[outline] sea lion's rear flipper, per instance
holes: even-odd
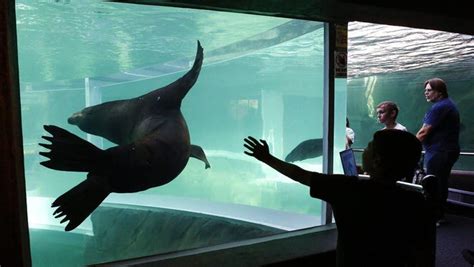
[[[100,204],[104,199],[108,196],[109,192],[105,186],[93,177],[88,177],[88,178],[59,197],[53,202],[52,207],[57,207],[53,214],[57,218],[64,217],[60,223],[69,221],[65,229],[66,232],[74,229],[82,223]]]
[[[201,147],[196,145],[191,145],[191,152],[190,157],[192,157],[200,160],[204,162],[205,164],[205,169],[210,168],[210,165],[205,154],[205,153]]]
[[[48,152],[40,152],[39,154],[46,157],[50,160],[39,163],[44,166],[52,169],[68,171],[80,171],[87,172],[93,170],[99,164],[98,159],[102,156],[103,151],[85,140],[59,127],[52,125],[45,125],[44,129],[53,136],[42,136],[43,139],[51,142],[51,144],[45,144],[41,143],[38,145],[51,150]]]
[[[203,61],[203,49],[199,41],[197,41],[197,49],[195,59],[193,64],[190,70],[184,75],[178,79],[164,87],[158,89],[144,95],[140,98],[153,99],[153,103],[159,97],[163,103],[164,101],[168,107],[174,107],[179,108],[183,99],[196,82],[199,76],[201,69]]]

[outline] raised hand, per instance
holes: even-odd
[[[258,140],[250,136],[249,136],[243,140],[245,141],[244,146],[249,151],[244,151],[244,153],[250,156],[254,157],[284,175],[293,180],[301,183],[308,186],[311,184],[311,180],[314,175],[319,173],[314,173],[303,169],[295,165],[281,160],[273,156],[269,152],[269,147],[265,140]]]
[[[248,149],[251,152],[245,151],[244,152],[244,153],[250,156],[252,156],[261,161],[264,161],[270,157],[269,149],[268,145],[265,140],[260,139],[260,141],[250,136],[244,139],[245,143],[244,142],[244,147]]]

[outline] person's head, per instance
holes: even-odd
[[[395,102],[389,101],[384,101],[377,105],[376,111],[377,113],[377,118],[379,122],[385,124],[389,123],[393,123],[395,122],[399,112],[399,109]]]
[[[446,84],[442,79],[438,78],[433,78],[424,82],[424,93],[425,97],[428,102],[435,102],[441,99],[449,97],[448,96],[447,88]]]
[[[350,127],[350,123],[348,118],[346,116],[346,127]]]
[[[364,151],[363,158],[363,169],[376,179],[385,179],[391,182],[395,182],[403,179],[412,177],[420,159],[422,147],[420,141],[412,134],[406,131],[390,129],[389,130],[377,131],[374,135],[372,140]]]

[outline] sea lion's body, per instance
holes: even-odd
[[[112,192],[134,192],[165,184],[173,179],[184,169],[190,156],[190,137],[188,128],[185,120],[179,109],[162,109],[153,106],[165,101],[167,97],[160,97],[160,89],[142,96],[128,100],[113,101],[87,108],[75,114],[68,120],[71,124],[76,124],[82,131],[101,136],[119,145],[105,150],[108,156],[115,159],[112,166],[104,166],[106,170],[114,171],[109,182]],[[142,182],[136,181],[142,178]],[[131,176],[136,178],[130,180]]]
[[[125,193],[141,191],[168,183],[181,173],[191,156],[203,160],[208,168],[209,164],[201,147],[190,144],[190,134],[185,120],[180,110],[181,102],[198,78],[203,58],[203,51],[198,41],[198,49],[193,67],[181,78],[168,85],[136,98],[108,102],[86,108],[72,115],[67,121],[88,133],[104,137],[118,145],[105,150],[99,148],[57,126],[44,126],[53,137],[42,137],[52,142],[52,144],[40,144],[52,151],[39,153],[51,160],[40,163],[46,167],[59,170],[88,172],[87,179],[54,201],[53,207],[58,207],[55,212],[59,217],[66,216],[62,222],[69,220],[66,231],[72,230],[80,224],[104,199],[110,192]],[[195,156],[192,152],[199,153]]]
[[[306,140],[297,145],[285,158],[285,161],[290,162],[301,161],[306,159],[313,158],[321,156],[323,152],[322,150],[323,140],[320,138],[316,139],[312,139]]]

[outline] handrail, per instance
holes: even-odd
[[[460,154],[462,156],[474,156],[474,152],[461,151]],[[355,152],[362,152],[365,150],[362,148],[353,148],[351,149]],[[425,154],[425,151],[422,151],[423,154]]]

